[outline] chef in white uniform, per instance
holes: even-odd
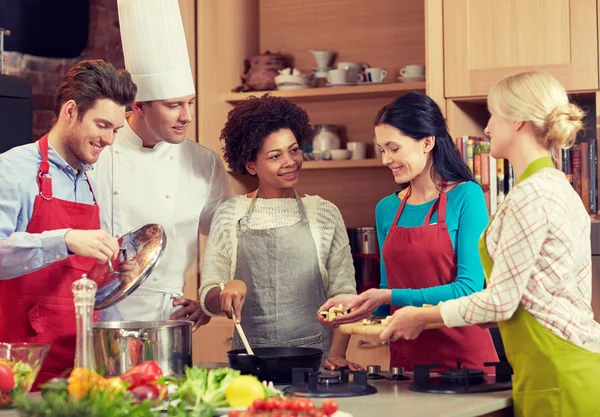
[[[126,123],[117,136],[113,145],[102,153],[93,172],[101,214],[102,228],[116,237],[149,223],[158,223],[164,227],[167,237],[166,250],[152,274],[134,293],[116,305],[116,310],[104,311],[100,320],[158,320],[186,318],[195,322],[194,330],[209,320],[202,311],[197,301],[183,298],[184,275],[196,258],[199,234],[208,234],[213,215],[218,205],[233,195],[227,173],[217,152],[185,138],[186,127],[192,122],[196,97],[178,0],[118,0],[118,10],[125,64],[138,88],[136,99]]]

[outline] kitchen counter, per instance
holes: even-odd
[[[335,398],[339,405],[341,410],[348,412],[355,417],[454,417],[471,417],[482,416],[505,417],[512,416],[511,390],[477,394],[434,394],[413,392],[407,389],[413,381],[396,382],[385,380],[375,380],[368,383],[377,388],[378,392],[372,395],[346,398]],[[315,404],[321,404],[321,399],[315,399]]]
[[[368,382],[377,388],[378,392],[372,395],[342,398],[335,398],[339,405],[341,410],[349,413],[354,417],[422,417],[476,417],[480,416],[499,417],[512,417],[512,399],[510,390],[487,393],[473,394],[434,394],[413,392],[408,389],[412,381],[411,380],[399,382],[384,380],[372,380]],[[19,417],[18,413],[13,410],[0,411],[0,417]],[[227,364],[209,363],[197,364],[212,369],[219,366],[227,366]],[[314,402],[319,406],[322,400],[315,397]],[[37,393],[31,395],[40,396]]]

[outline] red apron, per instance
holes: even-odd
[[[51,264],[37,271],[12,279],[0,281],[0,341],[13,342],[48,343],[51,347],[34,385],[34,390],[39,389],[39,385],[51,378],[59,376],[72,367],[74,363],[76,339],[76,319],[71,284],[89,271],[96,261],[90,258],[73,255],[65,259]],[[83,230],[100,229],[99,207],[96,203],[92,205],[57,199],[52,196],[52,179],[47,175],[49,171],[48,154],[48,137],[46,134],[38,143],[42,159],[37,177],[40,192],[35,199],[32,216],[25,232],[34,233],[67,228]],[[93,196],[93,191],[88,179],[88,183]],[[50,253],[46,255],[52,257],[56,255]]]
[[[382,252],[387,275],[388,288],[422,289],[447,284],[455,281],[457,272],[457,261],[445,220],[447,197],[443,186],[439,198],[432,206],[424,221],[423,226],[408,228],[396,226],[410,194],[410,189],[402,201],[384,244]],[[492,367],[483,367],[484,362],[494,362],[498,359],[489,330],[482,329],[477,326],[447,329],[424,330],[416,340],[399,340],[391,344],[391,353],[390,366],[402,366],[411,371],[415,364],[439,364],[443,368],[455,368],[458,360],[466,367],[484,370],[491,373],[496,370]],[[430,219],[438,204],[438,223],[430,226]],[[399,307],[393,307],[392,312],[396,311]]]

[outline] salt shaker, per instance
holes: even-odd
[[[72,288],[76,313],[76,323],[77,327],[76,350],[74,368],[83,368],[95,371],[95,361],[93,347],[93,338],[92,323],[97,285],[93,280],[87,278],[87,274],[83,274],[81,279],[77,280],[72,284]]]

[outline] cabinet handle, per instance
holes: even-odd
[[[232,342],[233,340],[233,336],[229,336],[231,337],[227,337],[225,340],[225,342]]]
[[[389,341],[373,342],[368,341],[361,339],[358,342],[359,347],[368,348],[377,348],[383,346],[389,345]]]

